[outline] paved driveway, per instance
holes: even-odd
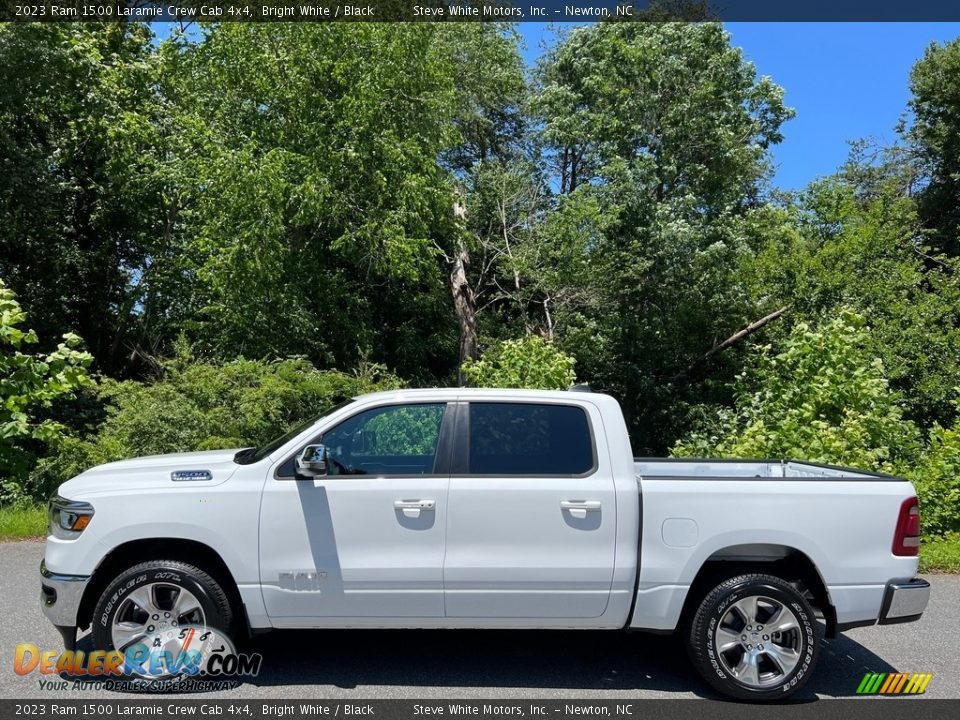
[[[227,693],[222,697],[280,699],[307,698],[598,698],[713,697],[689,665],[680,643],[672,637],[593,631],[282,631],[258,637],[250,649],[264,654],[263,670],[256,680]],[[931,605],[920,623],[857,629],[826,643],[814,676],[804,692],[809,697],[842,697],[852,695],[865,672],[934,672],[926,694],[931,697],[960,698],[960,576],[934,575]],[[38,567],[44,546],[39,542],[0,543],[0,698],[53,697],[39,687],[37,675],[17,676],[12,670],[16,643],[32,642],[42,649],[61,649],[61,639],[39,610]],[[61,699],[89,696],[124,697],[102,689],[57,694]]]

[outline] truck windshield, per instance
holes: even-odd
[[[317,415],[295,426],[284,434],[259,447],[250,447],[239,451],[234,457],[234,462],[243,465],[255,463],[269,455],[295,437],[303,431],[316,423],[324,417],[340,409],[353,402],[353,399],[348,399],[327,408]]]

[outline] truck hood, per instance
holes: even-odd
[[[239,449],[220,450],[148,456],[108,463],[91,468],[61,485],[58,492],[61,496],[71,499],[79,499],[98,494],[153,489],[159,486],[198,486],[209,487],[223,482],[233,474],[239,466],[232,461]],[[194,471],[207,470],[211,476],[210,480],[180,482],[171,480],[171,473],[175,471]]]

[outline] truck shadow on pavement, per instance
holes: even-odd
[[[588,692],[595,697],[604,691],[642,691],[653,696],[691,693],[704,698],[718,697],[696,674],[678,637],[604,631],[414,630],[347,630],[343,631],[277,631],[253,638],[243,650],[262,653],[263,663],[259,677],[246,681],[255,686],[331,685],[344,690],[359,690],[362,696],[375,697],[382,693],[365,691],[369,688],[388,686],[410,689],[399,693],[416,699],[423,691],[462,688],[500,690],[557,689]],[[866,672],[890,672],[895,670],[889,663],[847,636],[823,641],[819,662],[808,686],[791,700],[813,700],[818,695],[836,697],[852,696]],[[478,692],[477,696],[490,697],[500,692]]]

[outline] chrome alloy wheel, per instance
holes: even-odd
[[[137,641],[147,636],[171,631],[180,626],[205,626],[205,617],[200,603],[194,594],[180,586],[168,583],[159,582],[145,585],[137,588],[124,598],[113,618],[111,629],[111,638],[114,649],[122,651]]]
[[[723,668],[729,675],[750,688],[758,689],[778,685],[793,671],[801,658],[802,638],[800,624],[794,612],[780,601],[764,596],[749,596],[732,603],[716,627],[714,635],[716,655]]]

